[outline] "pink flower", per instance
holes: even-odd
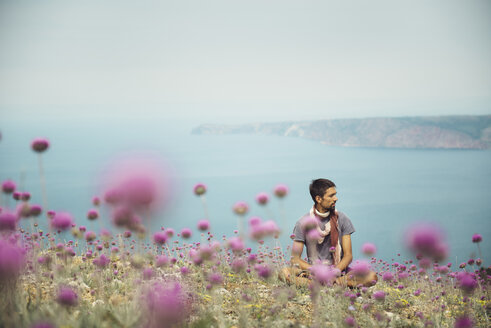
[[[23,268],[25,263],[25,251],[24,249],[9,241],[0,239],[0,282],[6,280],[15,279],[19,274]]]
[[[262,205],[266,205],[268,203],[269,199],[269,197],[267,193],[263,192],[260,193],[256,195],[256,200],[258,204]]]
[[[182,238],[186,239],[190,238],[192,234],[191,229],[187,228],[183,228],[181,231],[181,234]]]
[[[93,260],[93,264],[101,268],[103,268],[107,266],[110,262],[110,259],[108,258],[103,254],[101,254],[100,257],[97,258]]]
[[[370,271],[370,265],[367,261],[363,260],[356,260],[351,266],[350,264],[351,269],[349,273],[354,275],[360,277],[366,276]]]
[[[382,275],[382,277],[383,281],[388,282],[392,281],[394,277],[392,273],[388,271],[386,272]]]
[[[94,196],[92,199],[92,204],[95,206],[99,206],[100,204],[100,198],[98,196]]]
[[[241,252],[244,248],[244,244],[241,238],[239,237],[232,237],[234,238],[230,238],[227,243],[228,247],[235,253]]]
[[[193,190],[195,194],[195,195],[200,196],[206,193],[207,189],[206,185],[201,183],[199,183],[194,186]]]
[[[2,183],[2,191],[7,194],[10,194],[14,192],[16,188],[16,184],[11,180],[7,180]]]
[[[446,257],[448,252],[448,248],[444,240],[444,235],[441,229],[434,225],[422,223],[415,226],[408,231],[406,236],[406,240],[408,248],[415,253],[422,256],[432,258],[433,260],[440,261]]]
[[[51,226],[55,229],[64,231],[70,229],[72,226],[73,222],[72,218],[70,214],[65,212],[58,212],[57,214],[56,212],[51,222]]]
[[[240,258],[237,258],[233,260],[231,266],[233,271],[237,273],[243,271],[246,267],[247,265],[244,259]]]
[[[164,267],[168,265],[169,264],[169,260],[167,256],[163,255],[159,255],[156,260],[156,266],[159,267]]]
[[[259,277],[263,278],[264,279],[268,279],[273,273],[272,269],[266,264],[256,264],[254,267]]]
[[[274,193],[278,198],[282,198],[286,196],[288,194],[288,190],[289,191],[287,186],[283,184],[278,184],[274,189]]]
[[[362,252],[366,255],[371,256],[375,254],[376,252],[376,246],[374,244],[370,243],[367,242],[362,245]]]
[[[460,289],[464,292],[464,294],[468,295],[472,294],[475,289],[476,289],[478,285],[475,277],[473,274],[465,272],[458,272],[457,277],[458,282],[457,284]]]
[[[157,232],[153,234],[153,239],[156,244],[162,245],[166,243],[167,239],[167,234],[164,232]]]
[[[372,296],[373,298],[374,299],[378,301],[384,301],[386,296],[386,295],[384,291],[375,291]]]
[[[278,236],[280,231],[278,227],[274,221],[270,220],[264,222],[254,223],[254,225],[250,225],[250,232],[249,230],[250,237],[256,240],[260,240],[267,237],[276,237]]]
[[[218,285],[222,284],[223,280],[223,277],[218,273],[212,272],[214,273],[209,274],[208,277],[208,281],[213,285]]]
[[[455,328],[470,328],[474,327],[474,323],[471,318],[466,315],[464,315],[457,318],[454,325]]]
[[[152,279],[154,275],[154,270],[153,272],[152,268],[145,268],[143,271],[143,278],[144,280],[148,280]]]
[[[255,217],[251,217],[248,222],[250,226],[254,226],[260,224],[262,221],[260,217],[254,216]]]
[[[46,151],[50,145],[48,139],[44,138],[35,138],[31,143],[31,148],[36,152],[40,153]]]
[[[339,269],[322,264],[316,264],[310,267],[310,272],[312,273],[314,280],[318,282],[322,285],[326,285],[330,286],[334,283],[336,279],[341,273]]]
[[[349,316],[345,318],[344,322],[346,326],[350,327],[354,327],[356,326],[356,322],[354,318],[350,316]]]
[[[106,173],[104,192],[106,202],[112,205],[121,205],[135,212],[143,212],[147,218],[149,211],[154,212],[160,209],[168,200],[170,196],[171,184],[170,177],[164,168],[165,166],[158,160],[147,155],[143,155],[133,154],[131,158],[120,159],[115,164],[110,167]]]
[[[18,216],[13,213],[6,211],[4,211],[0,213],[0,231],[8,231],[12,232],[15,231],[17,222]]]
[[[64,306],[76,306],[78,303],[78,297],[74,290],[69,287],[65,286],[59,288],[56,299],[58,303]]]
[[[472,238],[472,242],[474,243],[478,243],[482,241],[482,236],[481,234],[477,234],[477,233],[473,235]]]
[[[190,300],[187,295],[183,290],[180,284],[176,283],[173,283],[165,285],[161,283],[153,283],[146,291],[144,298],[146,315],[142,316],[148,320],[145,326],[153,328],[161,327],[168,328],[182,325],[190,314]]]
[[[96,220],[99,216],[99,214],[97,210],[96,209],[92,209],[87,212],[87,218],[90,220]]]
[[[210,222],[208,220],[204,219],[200,220],[199,220],[197,224],[198,229],[202,231],[206,231],[210,229]]]
[[[35,217],[39,216],[42,212],[42,207],[40,205],[34,204],[32,205],[30,205],[30,215]]]
[[[233,211],[237,214],[240,215],[244,215],[249,211],[249,207],[246,202],[240,201],[236,203],[235,203],[233,207]]]
[[[96,237],[97,237],[95,232],[93,231],[87,231],[85,234],[85,238],[87,242],[90,242],[96,239]]]

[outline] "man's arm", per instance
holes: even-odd
[[[343,257],[336,267],[340,270],[342,271],[346,269],[351,262],[353,258],[352,253],[352,249],[351,236],[352,235],[348,234],[347,235],[343,235],[341,240],[341,244],[343,252]]]
[[[303,253],[304,243],[300,241],[294,241],[293,243],[291,255],[291,261],[292,265],[298,265],[300,269],[305,270],[310,269],[311,265],[305,261],[301,259],[302,251]]]

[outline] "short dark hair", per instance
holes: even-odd
[[[309,187],[310,193],[315,204],[316,202],[315,197],[318,196],[323,197],[327,190],[328,189],[332,187],[336,187],[336,185],[331,180],[327,179],[317,179],[312,181]]]

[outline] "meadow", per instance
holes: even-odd
[[[278,278],[279,271],[290,264],[290,247],[279,243],[278,237],[282,232],[275,221],[249,215],[249,205],[239,200],[232,209],[237,220],[237,230],[217,237],[213,232],[213,220],[209,218],[205,195],[208,191],[205,184],[198,182],[192,191],[196,196],[196,206],[202,206],[204,219],[196,221],[196,225],[176,231],[167,225],[156,231],[148,231],[149,221],[158,216],[167,196],[165,182],[157,165],[145,160],[138,160],[116,163],[103,195],[96,195],[88,206],[85,222],[76,221],[70,213],[50,210],[47,206],[42,157],[50,147],[48,139],[38,138],[30,146],[39,158],[40,182],[43,191],[42,206],[34,203],[29,192],[17,190],[16,181],[3,181],[0,223],[0,327],[306,327],[489,327],[491,267],[485,263],[479,246],[483,236],[479,234],[461,237],[475,244],[480,258],[471,258],[459,265],[446,262],[449,246],[438,226],[423,224],[412,227],[402,241],[415,256],[405,259],[396,253],[391,261],[378,260],[376,247],[371,243],[364,244],[362,250],[365,257],[352,263],[352,274],[356,275],[370,269],[376,271],[379,278],[377,284],[371,287],[358,286],[351,288],[334,283],[339,272],[325,265],[316,263],[309,286],[288,284]],[[271,194],[258,193],[255,202],[267,208],[272,197],[287,199],[288,187],[284,185],[274,186]],[[114,229],[87,229],[87,225],[102,220],[110,221]]]

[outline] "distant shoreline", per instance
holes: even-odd
[[[491,115],[466,115],[464,116],[406,117],[388,117],[356,119],[339,119],[308,121],[295,121],[230,125],[231,124],[203,124],[193,129],[191,133],[198,135],[221,135],[240,134],[273,135],[304,138],[318,141],[329,146],[372,148],[421,149],[473,149],[478,150],[491,149]]]

